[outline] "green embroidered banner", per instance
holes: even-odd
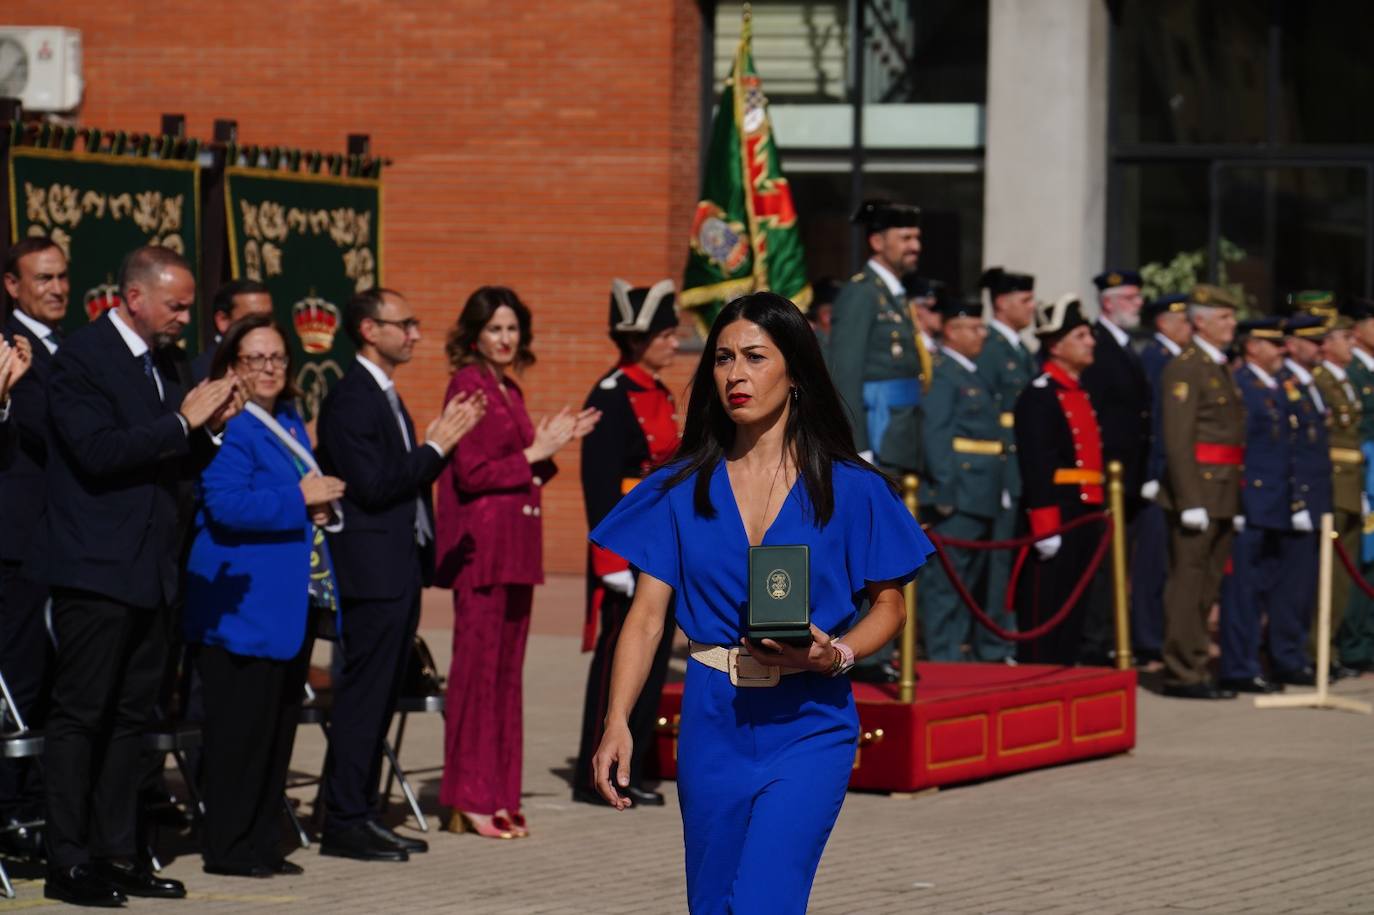
[[[259,280],[270,289],[278,322],[286,328],[297,366],[296,382],[303,394],[302,408],[307,420],[313,417],[332,383],[341,376],[355,349],[342,329],[342,305],[355,293],[381,284],[381,181],[232,167],[225,172],[226,211],[233,277]]]
[[[12,149],[9,158],[11,241],[34,235],[48,235],[67,253],[72,296],[64,326],[67,332],[93,320],[120,302],[115,279],[122,259],[132,249],[149,244],[165,246],[183,255],[199,270],[199,168],[195,162],[17,147]],[[200,308],[196,308],[182,342],[191,353],[198,351]]]

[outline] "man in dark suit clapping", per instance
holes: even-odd
[[[402,673],[418,622],[421,590],[433,577],[435,558],[431,487],[456,443],[480,419],[485,402],[455,397],[427,428],[424,442],[417,441],[413,424],[396,391],[393,376],[398,367],[410,361],[420,337],[419,323],[405,298],[393,290],[375,289],[356,294],[344,307],[344,328],[357,346],[357,360],[324,400],[318,421],[319,461],[325,474],[345,480],[344,530],[330,536],[330,547],[342,601],[342,671],[335,683],[324,796],[327,808],[320,853],[367,860],[405,861],[411,853],[427,851],[426,842],[396,834],[376,820],[383,739],[394,709]]]
[[[187,359],[174,343],[188,325],[197,290],[188,262],[167,248],[143,247],[127,255],[119,273],[120,305],[68,337],[53,361],[49,385],[50,437],[46,547],[41,569],[53,589],[53,626],[57,650],[45,756],[48,871],[45,896],[83,905],[119,905],[127,895],[181,898],[186,890],[178,881],[157,878],[135,855],[135,807],[142,733],[151,715],[165,667],[171,607],[176,603],[181,577],[180,559],[188,521],[186,489],[216,449],[216,433],[244,404],[239,384],[233,375],[189,389]]]
[[[49,595],[47,584],[36,579],[31,562],[45,512],[48,415],[46,385],[69,300],[68,262],[61,248],[48,237],[31,237],[14,244],[5,258],[2,281],[13,308],[4,321],[4,335],[16,343],[23,341],[32,358],[29,373],[11,392],[10,422],[16,445],[0,476],[0,668],[21,714],[30,728],[43,726],[45,680],[51,659],[43,615]],[[39,766],[34,759],[0,760],[0,827],[41,818],[43,800]],[[17,829],[5,837],[10,851],[41,855],[41,832]]]

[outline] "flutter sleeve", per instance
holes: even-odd
[[[903,584],[913,579],[935,550],[917,522],[884,479],[874,472],[846,466],[847,491],[842,494],[837,486],[836,499],[837,508],[846,512],[848,524],[845,546],[852,594],[857,593],[869,582],[893,581]]]
[[[677,591],[681,588],[681,555],[679,529],[670,497],[673,491],[664,491],[662,484],[672,471],[665,467],[646,478],[620,500],[589,534],[591,542],[622,557],[636,568],[665,583]],[[691,489],[689,481],[677,486]]]

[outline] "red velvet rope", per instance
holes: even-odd
[[[1367,597],[1374,598],[1374,586],[1365,580],[1358,570],[1355,564],[1349,555],[1344,545],[1339,538],[1333,538],[1335,551],[1351,579]]]
[[[1109,516],[1107,512],[1096,512],[1075,519],[1052,531],[1039,535],[1031,534],[1015,539],[996,541],[977,541],[943,537],[927,529],[926,533],[932,541],[939,539],[944,545],[963,549],[984,550],[1015,549],[1032,545],[1038,541],[1062,534],[1087,524],[1107,520]]]
[[[1092,520],[1101,520],[1104,524],[1103,536],[1090,561],[1063,606],[1049,620],[1025,632],[1007,630],[991,619],[979,605],[956,574],[952,563],[943,549],[943,545],[958,546],[965,542],[976,543],[977,547],[988,548],[987,542],[951,540],[928,532],[928,536],[935,548],[936,554],[945,572],[960,598],[968,608],[977,622],[1001,638],[1015,642],[1034,641],[1061,624],[1075,606],[1100,566],[1111,543],[1114,520],[1107,513],[1099,513],[1074,520],[1056,530],[1043,535],[1002,542],[1008,548],[1059,535]]]

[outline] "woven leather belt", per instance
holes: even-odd
[[[1082,485],[1087,486],[1103,484],[1103,475],[1102,471],[1082,468],[1059,468],[1054,471],[1053,478],[1053,483],[1063,485]]]
[[[959,437],[954,437],[952,443],[954,452],[959,453],[985,455],[1000,455],[1003,451],[1003,442],[994,440],[982,440]]]
[[[692,659],[706,666],[729,674],[731,683],[737,687],[747,688],[770,687],[777,685],[782,676],[805,672],[797,668],[787,668],[759,663],[741,646],[731,647],[689,642],[689,652]]]
[[[1357,449],[1338,447],[1332,447],[1330,450],[1330,458],[1334,463],[1349,464],[1359,464],[1363,462],[1363,455],[1361,451]]]

